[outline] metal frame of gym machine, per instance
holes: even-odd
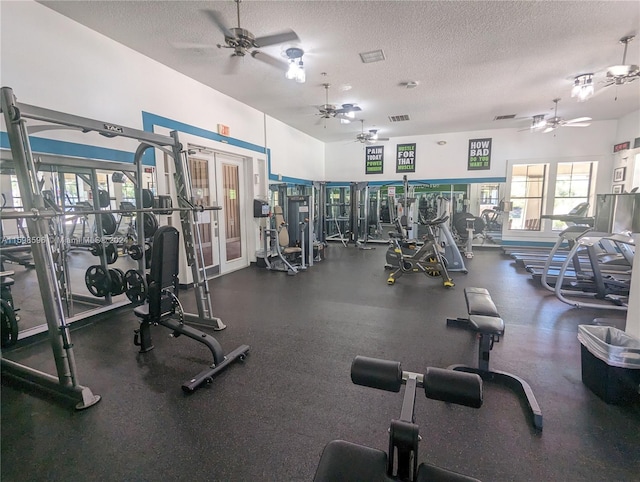
[[[176,195],[180,206],[171,210],[180,212],[183,239],[188,263],[192,270],[198,314],[185,313],[185,320],[206,325],[218,331],[226,328],[221,319],[212,316],[212,304],[204,268],[204,261],[199,230],[195,228],[196,212],[206,208],[194,206],[186,155],[178,138],[178,131],[173,131],[167,136],[73,115],[17,102],[12,88],[3,86],[0,90],[0,110],[3,114],[24,210],[21,214],[26,220],[30,237],[40,242],[33,242],[31,246],[51,344],[56,365],[57,377],[1,357],[2,374],[77,401],[76,409],[86,409],[97,403],[101,397],[79,383],[76,373],[76,367],[68,322],[65,317],[54,264],[49,236],[48,220],[58,214],[47,211],[37,177],[37,169],[33,159],[26,119],[36,120],[56,124],[50,129],[70,129],[85,132],[95,132],[108,138],[121,137],[133,139],[140,142],[134,157],[137,179],[141,180],[143,176],[142,157],[148,148],[157,148],[174,158]],[[155,209],[135,209],[139,216],[137,224],[138,239],[144,239],[142,215]],[[137,189],[136,194],[137,206],[142,206],[142,189]],[[38,132],[50,127],[38,126]],[[112,214],[122,210],[111,210]]]

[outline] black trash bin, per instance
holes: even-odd
[[[583,383],[608,404],[622,404],[640,400],[640,340],[616,328],[608,326],[578,325],[578,338],[581,343],[581,367]]]

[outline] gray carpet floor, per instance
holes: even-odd
[[[544,432],[534,430],[525,405],[511,390],[489,382],[484,385],[484,406],[478,410],[430,400],[418,394],[415,415],[421,431],[420,459],[487,481],[636,481],[640,472],[640,404],[608,405],[581,382],[581,356],[576,327],[603,316],[622,324],[624,315],[619,312],[571,308],[535,283],[499,250],[479,249],[467,263],[469,274],[452,273],[457,286],[444,289],[439,279],[407,275],[388,287],[384,265],[385,245],[367,252],[333,243],[326,249],[326,259],[296,277],[252,267],[210,281],[215,315],[222,318],[228,329],[214,334],[227,352],[244,343],[252,347],[245,362],[234,364],[211,383],[188,396],[181,391],[181,384],[212,361],[206,349],[184,337],[173,339],[164,327],[153,327],[154,351],[140,355],[133,343],[133,331],[139,324],[128,307],[71,332],[80,381],[103,399],[85,412],[15,386],[3,383],[1,396],[2,462],[0,476],[3,481],[148,481],[171,480],[210,481],[312,481],[324,445],[337,438],[386,450],[389,420],[399,417],[403,395],[352,385],[349,372],[353,356],[362,355],[400,361],[405,370],[420,372],[427,366],[445,367],[455,363],[476,364],[476,342],[472,332],[446,327],[446,318],[466,315],[463,287],[487,287],[506,324],[505,335],[491,352],[491,368],[517,374],[530,383],[544,415]],[[2,354],[6,357],[52,374],[56,373],[50,346],[46,341]],[[189,311],[195,311],[192,291],[180,293]]]

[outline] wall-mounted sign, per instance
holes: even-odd
[[[468,165],[468,170],[489,170],[490,168],[492,138],[485,138],[483,139],[473,139],[469,140]]]
[[[397,144],[396,169],[396,173],[415,172],[415,158],[416,146],[415,142],[410,144]]]
[[[630,148],[630,143],[628,140],[627,142],[623,142],[615,145],[613,147],[613,152],[616,153],[621,151],[626,150]]]
[[[218,129],[218,134],[221,135],[225,136],[229,136],[230,130],[229,126],[223,124],[219,124],[217,125]]]
[[[384,146],[366,146],[365,153],[365,174],[383,174],[383,168]]]

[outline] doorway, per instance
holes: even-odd
[[[189,157],[189,167],[193,194],[197,202],[206,205],[219,205],[223,209],[218,211],[205,211],[199,215],[197,224],[202,245],[207,278],[226,273],[248,266],[245,205],[245,158],[217,152],[204,148],[196,148],[197,154]]]

